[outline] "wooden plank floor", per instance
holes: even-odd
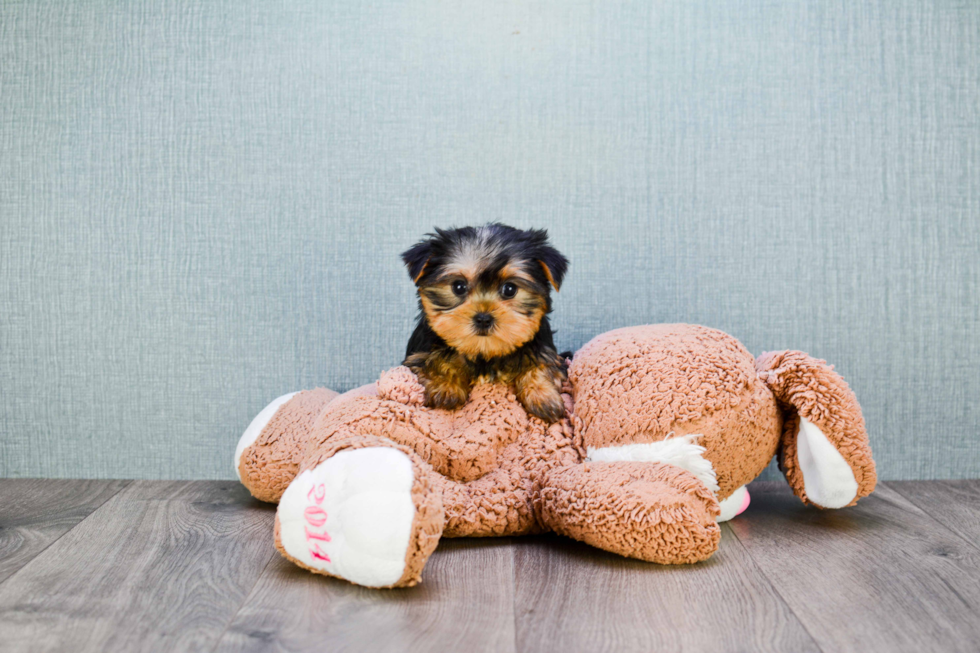
[[[781,482],[754,484],[750,510],[723,527],[722,547],[710,561],[694,566],[664,567],[621,558],[557,536],[444,541],[427,565],[423,585],[408,590],[371,590],[310,574],[281,559],[272,546],[273,507],[252,500],[239,484],[232,482],[0,480],[0,651],[561,651],[979,651],[980,639],[980,481],[883,483],[873,496],[842,512],[804,508]]]

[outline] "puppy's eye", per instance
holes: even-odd
[[[512,283],[508,282],[503,284],[500,290],[501,296],[506,299],[512,299],[516,294],[518,289],[516,285]]]
[[[457,280],[452,283],[451,288],[453,293],[458,297],[464,296],[467,292],[467,285],[465,281]]]

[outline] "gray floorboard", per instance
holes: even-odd
[[[347,651],[354,652],[387,651],[462,651],[466,653],[514,651],[513,593],[513,550],[508,539],[443,540],[426,567],[423,582],[416,587],[390,590],[374,590],[352,585],[347,582],[310,573],[277,556],[267,568],[253,592],[220,642],[218,651]]]
[[[0,479],[0,584],[127,485],[129,481],[25,479]]]
[[[256,502],[235,482],[0,481],[0,571],[0,651],[504,651],[815,651],[980,651],[980,482],[883,483],[875,494],[848,510],[823,511],[803,506],[782,483],[754,484],[750,510],[723,527],[722,547],[710,561],[692,566],[661,566],[624,559],[557,536],[499,539],[444,540],[429,562],[420,587],[398,590],[372,590],[308,573],[283,560],[272,548],[273,507]]]
[[[824,651],[978,651],[980,640],[980,558],[977,551],[898,493],[882,483],[874,494],[848,509],[823,511],[803,506],[782,482],[752,485],[752,506],[730,525],[755,562]]]
[[[888,482],[886,486],[898,492],[933,518],[975,546],[980,548],[980,480],[951,480],[949,481],[922,481]]]
[[[695,565],[662,566],[616,556],[564,538],[545,536],[515,541],[516,561],[515,587],[518,651],[552,651],[560,653],[612,651],[818,651],[816,645],[749,557],[741,544],[725,525],[719,550],[709,561]]]
[[[271,538],[273,509],[253,501],[241,485],[233,482],[157,482],[137,481],[113,497],[32,560],[0,586],[0,649],[16,651],[186,651],[211,649],[246,598],[274,553]]]

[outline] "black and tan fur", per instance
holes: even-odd
[[[559,289],[569,261],[548,243],[546,230],[522,230],[494,223],[483,226],[435,231],[401,255],[418,290],[420,309],[418,324],[409,341],[404,364],[415,372],[426,389],[426,405],[453,410],[465,403],[476,381],[502,382],[513,386],[518,399],[528,412],[550,423],[558,420],[565,412],[559,388],[566,377],[563,358],[557,354],[547,314],[551,311],[550,288]]]

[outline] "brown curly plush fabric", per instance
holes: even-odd
[[[390,369],[375,383],[330,400],[329,390],[301,393],[282,406],[253,445],[244,450],[241,467],[243,482],[256,497],[275,502],[298,473],[313,469],[346,448],[393,447],[411,459],[413,518],[404,574],[393,586],[414,585],[439,537],[515,535],[552,530],[626,556],[664,563],[690,563],[707,558],[717,547],[719,502],[756,477],[778,451],[787,477],[797,494],[807,502],[797,455],[798,414],[815,423],[850,466],[863,497],[874,488],[875,474],[860,408],[846,384],[828,365],[795,351],[754,357],[735,339],[720,331],[693,325],[656,325],[620,329],[597,336],[574,355],[563,394],[568,417],[550,426],[526,414],[509,387],[485,384],[474,387],[469,402],[455,412],[424,407],[424,389],[407,367]],[[591,462],[587,452],[599,449],[618,455],[621,447],[636,445],[646,451],[661,451],[666,440],[683,437],[703,447],[689,446],[700,464],[710,463],[719,489],[714,494],[700,474],[661,460]]]
[[[717,548],[721,533],[716,518],[720,510],[716,498],[693,474],[672,465],[635,462],[593,462],[554,470],[544,475],[536,489],[536,499],[543,524],[556,532],[621,555],[664,564],[692,563],[707,559]]]
[[[322,387],[311,390],[299,392],[280,407],[263,429],[253,444],[244,450],[239,463],[239,472],[241,480],[257,499],[269,502],[277,502],[288,485],[297,474],[305,451],[305,445],[312,427],[326,405],[339,396],[337,392]]]
[[[876,471],[860,406],[853,393],[841,377],[833,372],[833,367],[800,351],[766,352],[755,361],[758,373],[767,383],[787,414],[782,433],[779,465],[796,495],[807,504],[813,503],[807,497],[797,455],[797,438],[800,416],[814,423],[828,438],[849,465],[858,485],[857,495],[849,505],[872,492],[876,484]]]
[[[569,368],[569,379],[575,387],[575,430],[589,447],[659,442],[671,437],[700,434],[698,443],[706,449],[705,456],[713,465],[719,486],[718,500],[725,499],[735,490],[757,477],[776,453],[783,418],[771,391],[757,375],[753,357],[737,340],[723,332],[705,327],[684,324],[643,326],[619,329],[599,335],[576,352]]]
[[[356,397],[324,411],[311,430],[303,462],[297,473],[313,468],[344,448],[369,445],[360,444],[364,438],[383,438],[392,445],[400,445],[427,463],[436,474],[432,484],[441,491],[446,520],[445,537],[517,535],[540,531],[530,496],[534,476],[556,465],[574,464],[582,460],[582,449],[576,443],[567,420],[548,426],[525,412],[509,387],[485,383],[475,387],[467,404],[455,411],[427,408],[420,404],[425,392],[413,373],[403,366],[383,373],[378,383],[379,395]],[[571,406],[571,397],[565,394],[567,405]]]

